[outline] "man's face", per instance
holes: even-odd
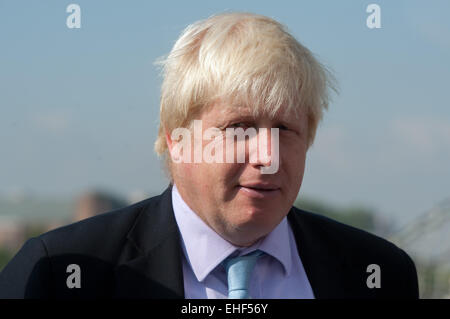
[[[172,173],[174,181],[183,199],[193,211],[197,213],[200,218],[226,240],[238,246],[249,246],[275,228],[288,213],[299,191],[303,177],[307,147],[307,120],[303,114],[298,120],[293,114],[285,114],[282,109],[273,119],[266,116],[254,118],[248,108],[227,107],[226,104],[216,104],[202,113],[200,119],[202,123],[202,134],[208,128],[215,127],[220,129],[225,139],[226,134],[226,128],[241,128],[245,129],[252,127],[256,129],[258,139],[262,138],[260,128],[267,128],[267,153],[272,156],[278,156],[271,153],[271,128],[279,128],[279,166],[277,172],[273,174],[261,174],[261,167],[267,167],[272,164],[259,160],[253,163],[249,162],[249,153],[254,151],[249,145],[249,139],[234,143],[245,143],[245,163],[238,163],[235,156],[233,163],[207,163],[203,161],[199,163],[178,163],[172,165]],[[191,139],[193,144],[201,145],[205,148],[212,141]],[[175,144],[166,131],[169,149],[173,149]],[[227,151],[224,143],[224,153]]]

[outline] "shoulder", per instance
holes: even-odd
[[[316,258],[326,255],[328,261],[341,265],[343,272],[347,278],[353,278],[355,282],[366,283],[360,278],[366,278],[374,265],[382,271],[385,296],[389,297],[402,296],[414,298],[418,298],[418,283],[416,267],[411,257],[402,249],[388,240],[368,232],[342,223],[327,217],[293,207],[289,217],[291,226],[297,238],[300,238],[299,245],[309,246],[310,255]],[[361,291],[365,288],[363,284]]]
[[[73,223],[54,229],[39,236],[35,239],[41,241],[47,251],[51,255],[57,255],[63,253],[89,253],[107,255],[113,254],[115,249],[124,241],[128,233],[143,214],[151,210],[158,205],[160,199],[159,195],[122,208],[101,214]]]
[[[55,292],[67,292],[66,285],[67,267],[73,264],[80,265],[83,271],[88,294],[103,296],[107,296],[110,290],[112,272],[123,252],[128,233],[142,217],[156,209],[160,202],[160,196],[156,196],[135,204],[58,228],[28,240],[3,270],[0,274],[0,298],[45,298],[58,296]]]
[[[389,254],[389,253],[396,254],[400,253],[400,248],[393,243],[381,237],[366,231],[340,222],[322,215],[293,207],[292,214],[292,220],[294,220],[294,226],[300,227],[307,235],[320,238],[320,240],[328,242],[337,248],[353,251],[355,253],[372,252],[378,254],[383,252]]]

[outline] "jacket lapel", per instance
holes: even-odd
[[[114,297],[121,298],[161,298],[165,299],[184,298],[184,288],[182,270],[182,250],[180,244],[180,237],[173,211],[170,185],[160,197],[147,205],[139,215],[134,225],[128,234],[126,243],[119,259],[119,263],[115,270],[115,279],[116,287]]]
[[[344,271],[345,269],[343,255],[339,252],[339,248],[334,246],[327,238],[327,234],[323,234],[316,216],[314,219],[309,216],[310,214],[294,208],[292,208],[288,215],[288,220],[292,227],[300,257],[316,299],[339,298],[345,298],[346,284]]]

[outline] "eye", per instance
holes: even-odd
[[[238,122],[231,124],[227,127],[236,128],[244,128],[242,129],[248,128],[248,125],[246,123],[242,122]]]

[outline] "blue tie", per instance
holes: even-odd
[[[228,284],[228,299],[249,299],[250,297],[248,292],[248,288],[250,277],[257,260],[264,252],[257,250],[249,254],[242,256],[233,258],[229,257],[223,261],[225,267],[227,272]]]

